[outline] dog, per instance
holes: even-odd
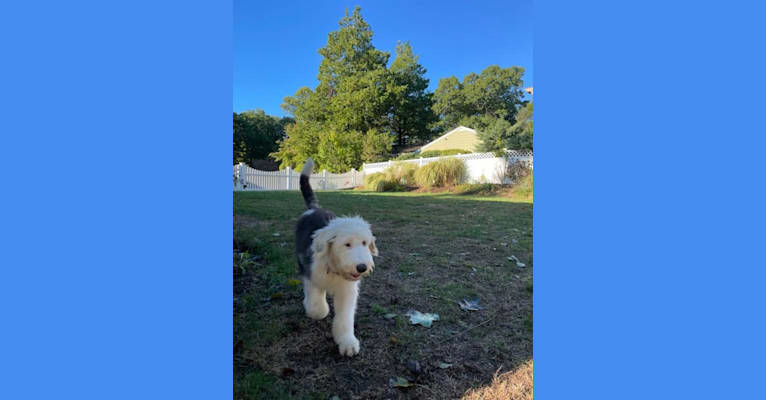
[[[330,311],[326,298],[328,294],[333,297],[335,314],[332,326],[332,335],[341,355],[352,357],[359,353],[360,343],[354,334],[354,318],[361,279],[368,276],[374,268],[373,256],[378,256],[375,237],[371,231],[369,223],[359,216],[347,217],[337,217],[333,212],[321,208],[308,180],[315,164],[312,159],[308,157],[300,175],[300,189],[307,208],[297,221],[295,238],[296,242],[296,254],[304,290],[303,304],[308,317],[318,320],[325,318]]]

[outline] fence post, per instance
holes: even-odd
[[[323,169],[323,177],[322,182],[323,190],[326,190],[326,186],[327,180],[326,175],[327,177],[327,173],[326,169]]]
[[[390,160],[388,160],[388,166],[390,167],[392,165],[392,161]]]
[[[355,187],[356,185],[356,172],[355,168],[352,168],[352,187]]]
[[[235,192],[240,190],[240,164],[238,163],[234,168],[234,173],[235,179],[234,188]]]
[[[423,164],[423,159],[421,156],[419,159],[419,166],[420,168]]]
[[[288,166],[286,170],[287,180],[286,190],[290,190],[290,186],[291,182],[292,171],[290,166]]]
[[[244,162],[240,163],[239,175],[240,179],[239,180],[241,186],[241,190],[246,190],[248,185],[248,179],[247,167]]]

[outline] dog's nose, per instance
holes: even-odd
[[[356,270],[360,273],[361,273],[365,272],[367,268],[366,264],[360,264],[356,265]]]

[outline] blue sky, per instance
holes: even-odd
[[[316,78],[321,58],[317,50],[325,45],[328,33],[338,29],[338,23],[346,8],[352,11],[355,5],[362,6],[362,14],[374,32],[373,43],[378,49],[390,52],[392,62],[397,41],[410,41],[414,52],[420,56],[419,62],[426,68],[432,92],[438,85],[439,79],[454,75],[461,79],[470,72],[478,73],[489,65],[497,64],[503,67],[518,65],[525,68],[525,86],[533,86],[533,9],[531,0],[470,2],[463,1],[271,1],[234,0],[234,38],[233,105],[236,112],[260,108],[273,115],[285,115],[280,107],[284,97],[293,94],[302,86],[315,87],[318,83]]]

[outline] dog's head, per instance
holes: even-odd
[[[333,272],[350,281],[355,281],[369,275],[374,267],[373,257],[378,255],[375,239],[371,231],[368,223],[359,217],[342,217],[334,219],[325,227],[316,231],[313,236],[312,250],[320,268],[324,268],[328,273]]]

